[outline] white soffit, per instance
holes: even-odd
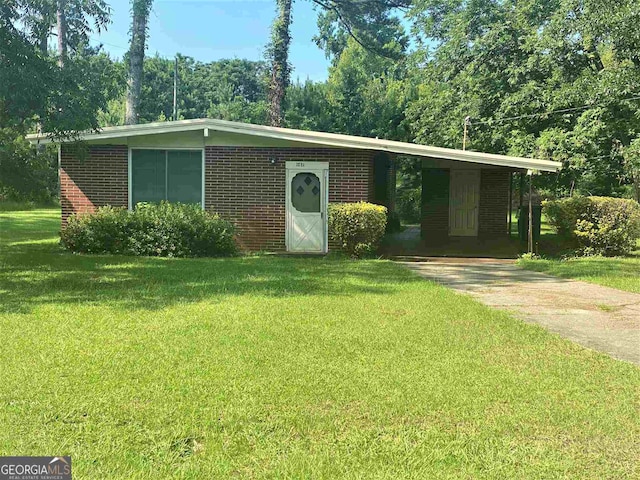
[[[274,127],[212,119],[195,119],[102,128],[99,132],[87,132],[80,134],[78,139],[88,141],[96,141],[137,136],[202,130],[203,136],[211,135],[211,131],[224,132],[305,143],[331,147],[372,150],[423,157],[436,158],[481,164],[551,172],[555,172],[562,167],[562,163],[545,160],[492,154],[422,145],[410,143],[339,134]],[[31,143],[45,143],[56,142],[46,134],[34,134],[26,136]]]

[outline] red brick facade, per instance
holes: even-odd
[[[329,202],[373,201],[374,195],[374,152],[365,150],[346,150],[330,148],[231,147],[209,146],[205,148],[205,209],[216,212],[238,225],[240,246],[249,250],[267,250],[280,251],[285,249],[285,161],[329,161]],[[128,147],[123,145],[90,146],[88,155],[78,158],[70,147],[62,147],[60,172],[62,217],[63,222],[73,213],[90,212],[103,205],[128,206]],[[479,236],[492,238],[506,235],[509,169],[486,168],[481,170],[479,210]],[[428,168],[423,170],[423,212],[422,227],[426,239],[447,239],[448,233],[449,169]]]
[[[373,188],[372,152],[363,150],[344,150],[328,148],[224,147],[210,146],[205,149],[206,166],[205,183],[205,208],[233,221],[239,229],[239,239],[242,247],[249,250],[285,250],[285,161],[329,161],[329,202],[352,202],[370,200]],[[271,158],[277,160],[273,166],[270,162]]]
[[[76,155],[71,147],[63,146],[61,153],[60,178],[60,194],[63,225],[70,214],[91,212],[100,206],[110,205],[117,206],[128,206],[128,147],[117,145],[91,146],[85,155]]]
[[[478,233],[479,237],[488,238],[503,238],[507,236],[507,222],[509,187],[509,177],[510,171],[507,169],[494,169],[481,169],[479,209],[478,218]]]
[[[500,168],[482,168],[480,172],[480,182],[478,224],[478,236],[484,238],[494,238],[507,237],[507,220],[509,185],[509,170]],[[449,169],[439,168],[423,168],[422,173],[422,214],[421,229],[423,238],[429,241],[442,242],[448,238],[449,230]]]
[[[239,240],[242,247],[249,250],[285,250],[285,161],[329,161],[329,202],[350,202],[371,200],[373,189],[373,152],[364,150],[345,150],[329,148],[220,147],[218,147],[210,146],[205,148],[205,207],[208,211],[217,212],[237,225],[239,232]],[[105,145],[91,147],[85,159],[77,159],[70,148],[63,148],[60,167],[62,215],[63,222],[73,213],[90,212],[103,205],[128,206],[128,146]],[[271,158],[276,160],[275,166],[270,163]]]

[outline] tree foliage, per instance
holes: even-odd
[[[240,59],[205,62],[178,54],[178,118],[214,118],[334,132],[461,148],[464,118],[470,116],[468,148],[481,151],[551,159],[565,163],[561,173],[537,176],[538,186],[554,196],[576,193],[590,195],[640,195],[640,28],[640,3],[634,0],[375,0],[311,0],[318,9],[318,31],[314,39],[331,60],[326,82],[290,81],[288,54],[291,0],[278,0],[279,13],[264,63]],[[0,127],[13,140],[37,126],[60,135],[125,122],[127,77],[131,70],[132,55],[115,61],[94,48],[87,48],[90,31],[107,27],[109,10],[104,0],[65,0],[68,56],[62,69],[41,41],[54,31],[58,0],[7,0],[0,5]],[[165,120],[172,116],[174,58],[146,57],[142,46],[136,120],[142,122]],[[407,211],[420,195],[420,161],[398,158],[398,195],[407,200]],[[10,141],[14,154],[2,156],[5,168],[14,159],[25,159],[19,142]],[[135,0],[147,14],[152,0]],[[15,160],[14,164],[36,169],[34,162]],[[411,28],[400,18],[406,12]]]
[[[262,124],[266,122],[268,75],[265,63],[238,59],[223,60],[205,63],[197,61],[190,57],[178,54],[178,79],[177,102],[179,117],[183,119],[200,118],[216,118],[228,120]],[[173,101],[174,59],[167,59],[156,55],[144,60],[144,69],[138,114],[139,123],[143,123],[166,120],[172,117]],[[113,82],[121,88],[120,98],[110,102],[106,110],[100,115],[104,126],[124,124],[125,99],[122,90],[122,72],[125,66],[118,62],[113,69],[119,72]]]
[[[342,0],[312,0],[321,10],[319,21],[321,32],[316,41],[330,55],[337,57],[346,46],[348,37],[352,39],[362,47],[384,56],[398,56],[400,52],[392,38],[389,38],[389,32],[398,32],[399,23],[388,15],[390,10],[405,7],[410,4],[410,0],[361,0],[357,2]],[[281,126],[283,119],[283,107],[288,86],[291,68],[288,57],[289,53],[292,0],[276,0],[278,11],[272,26],[271,40],[266,51],[271,70],[271,79],[269,93],[269,118],[271,126]]]
[[[472,117],[469,144],[472,149],[490,152],[553,159],[564,163],[565,167],[559,175],[542,177],[542,186],[561,194],[577,191],[587,194],[611,195],[623,193],[624,164],[619,145],[629,145],[640,129],[639,103],[636,97],[640,90],[640,72],[637,57],[640,46],[637,32],[631,27],[637,24],[640,6],[632,0],[605,1],[601,0],[521,0],[468,2],[456,0],[417,0],[412,12],[417,37],[431,40],[418,47],[412,59],[411,80],[418,87],[418,99],[409,106],[407,114],[415,139],[424,143],[461,148],[464,117]]]
[[[0,195],[34,198],[44,196],[53,191],[52,182],[55,182],[55,157],[46,150],[37,156],[24,140],[24,135],[38,127],[56,137],[72,137],[79,131],[98,128],[98,111],[106,106],[109,97],[117,93],[104,78],[112,75],[113,62],[99,50],[87,47],[88,23],[93,16],[96,29],[106,25],[107,18],[100,13],[105,4],[91,0],[70,0],[64,3],[68,20],[67,34],[63,42],[69,49],[63,69],[55,55],[46,48],[46,38],[52,26],[55,9],[59,7],[55,2],[44,1],[8,0],[0,5],[0,113]]]

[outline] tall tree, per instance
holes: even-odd
[[[58,56],[66,56],[69,51],[74,52],[80,48],[80,52],[88,42],[90,33],[94,31],[99,32],[106,28],[110,20],[111,9],[104,0],[36,0],[28,2],[22,2],[24,6],[21,12],[20,20],[28,40],[33,44],[44,54],[48,54],[48,41],[54,26],[56,30]]]
[[[66,35],[68,49],[63,69],[43,45],[44,32],[49,32],[56,19],[57,1],[8,0],[0,4],[0,129],[0,194],[22,198],[40,199],[54,192],[56,183],[55,164],[55,155],[35,155],[24,135],[38,125],[55,137],[73,137],[76,131],[98,128],[97,112],[106,106],[106,101],[114,92],[105,87],[104,79],[109,76],[112,63],[107,56],[82,44],[77,44]],[[76,0],[67,0],[67,13]],[[78,4],[88,5],[90,0],[77,0]],[[75,26],[66,30],[69,35]],[[72,21],[68,26],[76,25]]]
[[[407,114],[416,141],[441,146],[461,148],[465,116],[472,117],[468,147],[489,152],[551,159],[564,162],[566,166],[558,174],[537,177],[540,185],[558,195],[573,192],[602,195],[622,194],[626,189],[623,150],[640,131],[640,103],[636,98],[640,89],[640,65],[637,60],[640,46],[636,25],[640,19],[640,4],[635,0],[490,0],[469,2],[458,0],[417,0],[412,12],[418,34],[432,42],[419,45],[414,56],[411,76],[420,97],[408,107]]]
[[[129,59],[130,63],[127,82],[126,112],[125,121],[126,125],[137,124],[139,120],[139,114],[140,96],[142,85],[144,59],[146,44],[148,18],[153,0],[132,0],[132,19]]]
[[[269,122],[271,126],[281,127],[283,117],[283,105],[287,88],[289,84],[291,67],[288,61],[288,55],[291,38],[290,34],[291,12],[292,0],[277,0],[278,9],[278,13],[272,27],[272,33],[270,45],[268,46],[267,55],[271,65],[271,79],[269,87]]]
[[[408,7],[412,0],[362,0],[355,2],[351,0],[310,0],[328,15],[329,20],[322,22],[327,25],[335,23],[345,32],[345,36],[349,36],[363,47],[383,55],[389,53],[385,47],[385,39],[380,37],[379,33],[390,19],[389,12],[395,9]],[[269,94],[269,118],[272,126],[280,126],[283,119],[283,108],[291,70],[288,59],[290,39],[291,11],[292,0],[277,0],[278,13],[273,25],[271,41],[267,49],[267,56],[271,65],[272,73]]]
[[[58,63],[61,68],[64,67],[65,60],[67,55],[67,30],[66,11],[65,13],[66,5],[65,0],[58,0],[56,16],[57,20],[57,34],[58,56]]]

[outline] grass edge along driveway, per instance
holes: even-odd
[[[226,259],[166,259],[68,255],[57,246],[58,213],[53,209],[0,214],[0,372],[0,455],[72,455],[75,478],[304,478],[638,478],[640,425],[638,406],[640,368],[585,349],[418,277],[392,262],[284,258],[261,256]]]
[[[519,259],[517,264],[523,268],[564,278],[584,281],[635,293],[640,293],[640,255],[624,257],[603,257],[599,256],[589,257],[571,257],[564,259]]]

